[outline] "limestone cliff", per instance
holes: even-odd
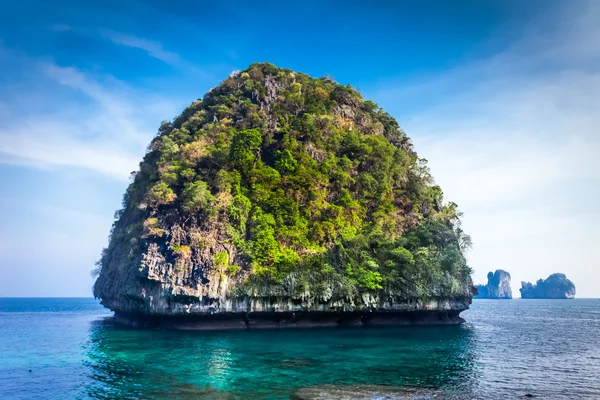
[[[527,282],[522,282],[521,297],[525,299],[537,298],[556,299],[571,299],[575,297],[576,291],[575,285],[568,279],[565,274],[559,273],[551,274],[547,279],[540,279],[534,284]]]
[[[486,285],[476,285],[478,293],[475,297],[477,298],[498,299],[512,299],[511,278],[510,274],[503,270],[497,270],[494,272],[489,272],[487,276],[488,281]]]
[[[195,326],[208,319],[233,320],[233,325],[250,326],[259,319],[262,324],[289,325],[348,322],[359,323],[383,321],[410,322],[424,321],[459,322],[458,314],[470,305],[472,294],[471,272],[462,253],[471,241],[461,230],[455,203],[444,204],[441,188],[434,183],[424,160],[418,158],[410,141],[391,116],[349,86],[342,86],[327,78],[317,79],[266,63],[251,65],[246,71],[236,72],[173,120],[162,124],[124,196],[123,209],[117,213],[109,243],[98,264],[94,294],[122,320],[151,324]]]

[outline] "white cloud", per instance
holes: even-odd
[[[93,170],[119,180],[126,180],[130,172],[136,170],[140,157],[133,152],[129,152],[111,143],[95,145],[66,136],[59,131],[45,129],[44,131],[49,137],[45,140],[36,135],[29,134],[30,129],[26,126],[24,131],[13,131],[6,133],[0,130],[0,151],[2,155],[0,162],[10,164],[43,168],[62,167],[80,167]]]
[[[600,60],[600,51],[596,44],[600,34],[600,26],[591,22],[600,18],[600,7],[587,2],[585,9],[570,10],[560,17],[551,15],[530,25],[530,32],[502,53],[458,67],[446,74],[403,86],[386,83],[387,87],[372,95],[395,114],[393,101],[410,104],[410,98],[428,93],[442,94],[417,114],[400,120],[420,155],[428,159],[433,174],[448,199],[456,202],[465,213],[464,228],[472,235],[475,245],[469,256],[476,282],[484,282],[488,271],[500,268],[511,272],[513,279],[513,293],[518,296],[521,280],[533,281],[555,272],[564,272],[575,282],[580,296],[599,296],[600,272],[593,254],[600,240],[600,215],[595,204],[600,192],[600,96],[600,72],[594,60]]]
[[[10,98],[0,104],[0,162],[4,163],[48,168],[63,167],[77,167],[89,169],[120,180],[126,180],[130,172],[136,169],[148,143],[155,132],[161,119],[167,119],[175,114],[173,103],[149,94],[137,92],[123,83],[109,76],[94,76],[71,67],[63,67],[53,64],[33,64],[32,73],[38,74],[39,93],[32,87],[12,88],[17,92],[24,93],[20,102]],[[61,105],[37,112],[27,101],[28,97],[35,98],[37,93],[46,105]],[[24,115],[16,120],[13,115]],[[66,90],[66,96],[61,95]]]

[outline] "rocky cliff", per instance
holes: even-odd
[[[279,326],[349,323],[459,322],[458,314],[471,303],[472,283],[463,252],[471,239],[462,232],[455,203],[443,204],[441,187],[435,185],[424,160],[418,158],[410,141],[394,119],[371,101],[365,101],[357,91],[326,78],[317,79],[266,63],[251,65],[246,71],[236,72],[170,122],[163,122],[123,198],[123,209],[117,212],[109,243],[98,264],[94,295],[122,321],[146,325],[197,327],[266,325]]]
[[[560,273],[556,273],[549,276],[546,280],[540,279],[534,284],[527,282],[522,282],[522,286],[520,290],[522,298],[527,299],[535,298],[558,299],[571,299],[575,297],[576,291],[575,285],[568,279],[565,274]]]
[[[477,298],[500,299],[512,299],[511,281],[511,277],[509,273],[503,270],[497,270],[494,272],[489,272],[487,276],[488,281],[486,285],[476,285],[478,293],[475,297]]]

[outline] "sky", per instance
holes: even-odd
[[[483,283],[489,270],[502,269],[511,272],[513,294],[517,296],[521,281],[533,281],[561,271],[576,284],[578,297],[600,297],[600,270],[597,252],[600,242],[600,59],[600,2],[592,0],[390,1],[322,1],[210,2],[26,0],[1,4],[0,27],[0,296],[91,296],[91,270],[107,242],[111,224],[130,178],[162,120],[170,120],[234,71],[263,60],[317,77],[328,75],[353,86],[396,118],[413,142],[418,155],[427,159],[436,182],[442,187],[447,201],[455,201],[464,214],[463,226],[475,243],[467,255],[475,283]]]

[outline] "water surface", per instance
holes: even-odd
[[[345,385],[354,384],[406,386],[437,389],[450,399],[508,399],[530,394],[547,399],[600,398],[600,300],[475,300],[472,309],[462,314],[468,322],[461,326],[382,328],[339,328],[202,332],[132,330],[115,327],[108,312],[91,299],[5,299],[0,299],[0,399],[85,398],[125,399],[131,398],[258,399],[289,399],[292,392],[301,387],[326,384]]]

